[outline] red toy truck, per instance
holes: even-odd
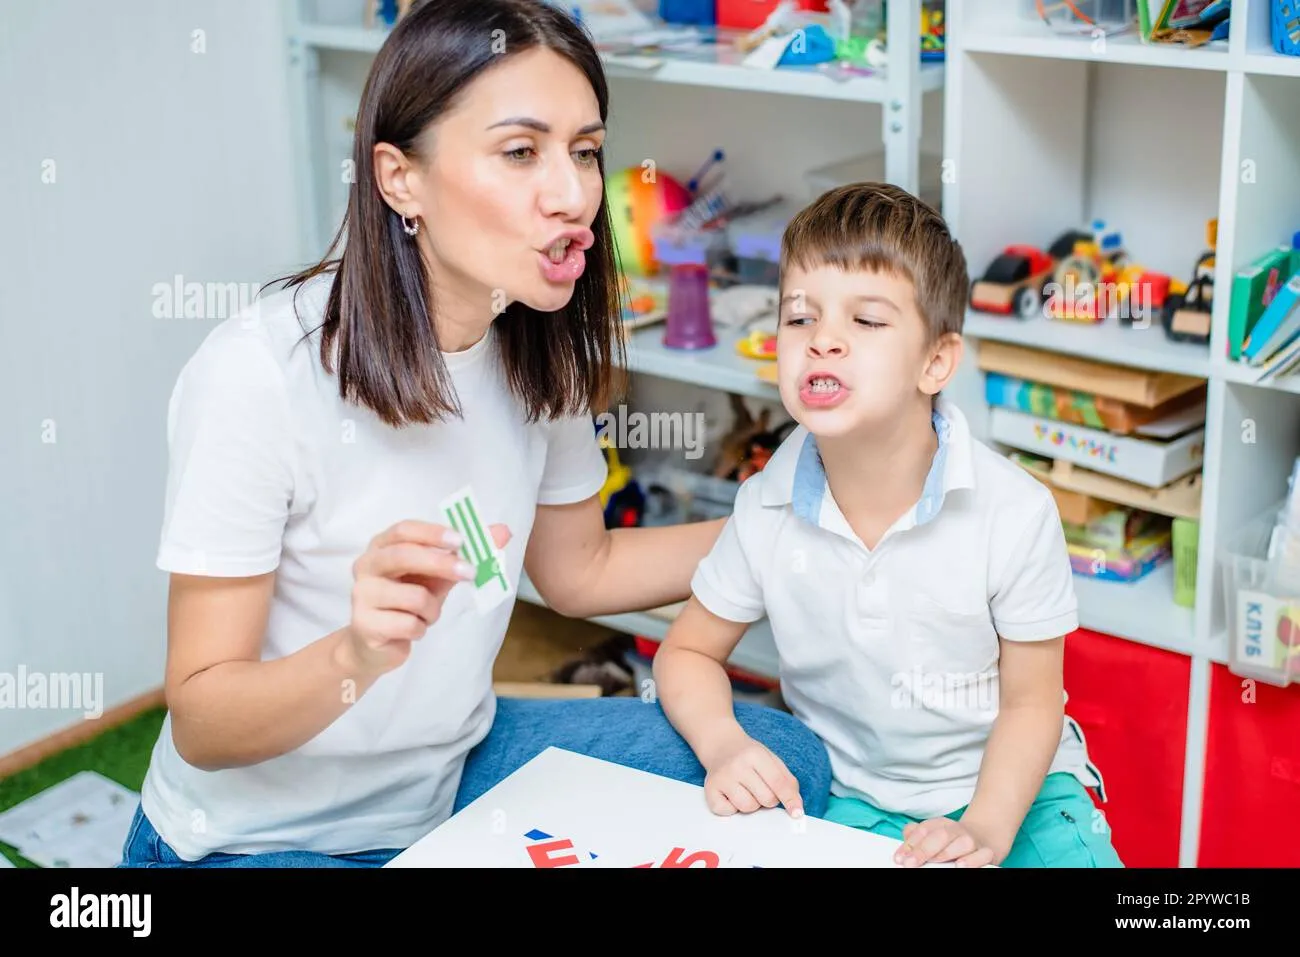
[[[1027,319],[1039,313],[1042,307],[1045,287],[1051,280],[1055,263],[1048,253],[1030,245],[1010,245],[992,261],[982,277],[972,284],[970,302],[971,308],[979,311],[1009,315]]]

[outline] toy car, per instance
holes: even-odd
[[[970,298],[971,308],[980,311],[1030,318],[1040,311],[1043,303],[1045,286],[1052,276],[1055,260],[1047,253],[1030,245],[1012,245],[1007,247],[991,263],[982,277],[973,283]]]
[[[1056,263],[1073,253],[1079,242],[1095,242],[1095,236],[1093,232],[1078,230],[1069,230],[1060,235],[1048,248],[1048,254]]]

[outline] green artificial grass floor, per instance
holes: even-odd
[[[135,791],[139,792],[149,763],[150,755],[166,713],[164,708],[157,708],[143,713],[117,727],[108,730],[83,744],[52,755],[36,765],[0,781],[0,812],[10,808],[81,771],[92,770]],[[33,868],[37,866],[19,855],[14,847],[0,842],[0,852],[17,866]]]

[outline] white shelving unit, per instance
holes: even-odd
[[[743,66],[740,55],[723,44],[711,58],[660,52],[650,56],[605,55],[603,61],[610,80],[628,79],[663,85],[802,99],[811,102],[869,105],[875,106],[886,160],[886,179],[915,191],[920,181],[920,140],[924,94],[943,91],[945,64],[921,62],[917,26],[920,21],[920,0],[904,0],[891,6],[889,14],[890,36],[903,36],[889,51],[890,64],[881,76],[832,77],[813,66],[763,70]],[[365,65],[384,43],[388,30],[363,26],[362,0],[289,0],[286,27],[299,125],[295,133],[304,170],[311,170],[300,186],[305,212],[303,244],[308,256],[324,249],[337,226],[344,191],[339,189],[330,164],[319,161],[322,154],[339,163],[346,159],[347,140],[330,123],[323,109],[327,91],[337,96],[340,88],[359,95]],[[652,14],[657,5],[649,0],[638,0],[638,6]]]
[[[1126,365],[1205,377],[1209,384],[1196,603],[1194,610],[1175,605],[1170,567],[1129,586],[1075,577],[1083,627],[1191,656],[1179,864],[1194,867],[1197,860],[1211,669],[1229,660],[1224,584],[1218,553],[1223,537],[1285,494],[1287,477],[1300,445],[1300,378],[1257,386],[1248,371],[1226,359],[1231,276],[1255,257],[1300,231],[1300,62],[1271,49],[1267,0],[1233,0],[1231,40],[1193,50],[1142,44],[1134,37],[1057,36],[1036,17],[1028,0],[967,0],[950,5],[944,142],[956,176],[945,185],[944,210],[966,250],[972,275],[978,275],[1005,244],[1046,245],[1062,232],[1099,216],[1119,228],[1134,259],[1186,281],[1205,246],[1205,221],[1218,217],[1212,336],[1208,346],[1171,342],[1157,323],[1146,329],[1123,329],[1113,321],[1095,327],[1041,318],[1020,321],[970,312],[966,329],[971,352],[984,340],[1006,341]],[[983,380],[971,355],[952,391],[979,435],[988,435]]]
[[[890,63],[883,76],[834,79],[811,67],[758,70],[741,65],[739,56],[725,47],[709,60],[656,54],[652,57],[605,56],[604,63],[610,80],[776,97],[781,103],[838,104],[846,108],[867,107],[862,122],[878,121],[888,180],[913,191],[919,189],[923,98],[926,93],[943,93],[945,64],[921,62],[917,26],[920,21],[919,0],[905,0],[890,5],[889,36],[903,38],[889,46]],[[338,103],[352,104],[359,94],[370,59],[385,41],[388,31],[362,25],[362,0],[292,0],[286,25],[298,124],[295,137],[304,175],[301,185],[304,259],[324,252],[343,212],[347,189],[337,172],[350,154],[350,138],[336,124]],[[738,334],[720,330],[718,347],[691,354],[664,348],[661,327],[650,327],[631,335],[628,353],[628,371],[655,379],[772,402],[780,401],[776,388],[756,377],[761,363],[737,355],[734,346]],[[735,666],[767,677],[777,676],[777,658],[770,629],[765,620],[752,625],[730,659]],[[614,629],[662,639],[679,607],[675,606],[649,611],[592,619]],[[543,603],[527,579],[518,588],[521,599]],[[816,155],[820,143],[811,143],[811,166],[841,157]],[[766,112],[768,99],[753,100],[754,113]]]

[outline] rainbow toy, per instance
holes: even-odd
[[[651,276],[659,273],[659,265],[654,253],[652,228],[659,221],[673,218],[691,204],[691,193],[677,180],[661,172],[652,173],[639,167],[631,167],[612,174],[607,181],[607,195],[620,267],[627,275]]]

